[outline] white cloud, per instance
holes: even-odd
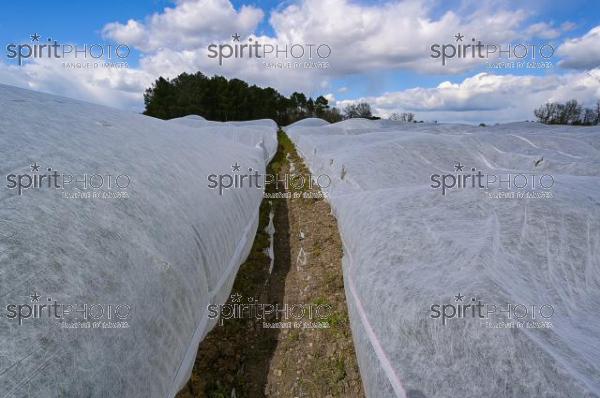
[[[529,26],[525,31],[528,36],[533,37],[544,39],[553,39],[559,37],[561,34],[561,30],[556,28],[549,24],[544,22],[539,22],[541,23],[536,23]]]
[[[505,42],[519,37],[519,30],[528,15],[525,11],[485,8],[485,12],[476,8],[469,14],[462,15],[448,10],[435,20],[431,15],[433,11],[430,2],[412,0],[381,3],[370,5],[343,0],[306,0],[272,13],[270,20],[278,38],[282,40],[305,43],[326,43],[334,49],[331,60],[335,74],[357,73],[385,69],[406,68],[422,72],[441,73],[453,73],[465,71],[473,67],[474,62],[461,62],[443,67],[439,60],[431,59],[429,47],[433,44],[454,42],[453,36],[458,32],[490,42]]]
[[[146,48],[145,44],[147,41],[148,32],[143,24],[137,21],[129,19],[125,25],[117,22],[113,22],[108,24],[103,28],[102,33],[105,38],[109,38],[120,43],[127,43],[135,47],[142,48]]]
[[[101,31],[105,38],[135,47],[142,52],[138,67],[121,70],[66,70],[58,63],[32,61],[20,69],[0,64],[0,72],[5,81],[12,81],[19,85],[115,106],[141,109],[143,91],[159,76],[171,78],[183,72],[193,73],[200,71],[208,75],[218,74],[243,79],[253,84],[273,87],[287,95],[294,91],[301,91],[314,96],[333,91],[332,80],[351,75],[376,76],[381,71],[415,70],[421,73],[450,74],[467,71],[478,65],[472,60],[461,59],[442,67],[440,60],[431,59],[429,47],[435,43],[454,43],[454,35],[461,32],[467,40],[473,37],[487,43],[505,43],[529,37],[551,38],[573,27],[569,22],[558,26],[543,22],[526,25],[532,14],[522,9],[510,9],[510,2],[464,1],[458,11],[439,11],[439,3],[418,0],[390,1],[373,4],[348,0],[300,0],[284,4],[272,11],[269,20],[275,34],[258,36],[254,34],[265,17],[264,11],[254,6],[234,7],[229,0],[177,0],[174,5],[140,20],[107,23]],[[383,111],[393,106],[409,107],[429,112],[457,112],[463,115],[470,110],[501,109],[503,101],[518,104],[518,95],[510,97],[511,80],[506,76],[500,85],[488,75],[479,75],[457,85],[446,83],[434,88],[417,88],[379,97],[379,108]],[[264,44],[328,44],[332,49],[328,69],[267,68],[255,59],[229,59],[220,67],[215,59],[208,58],[207,46],[211,43],[231,43],[232,33],[239,33],[244,41],[250,36]],[[560,48],[570,57],[581,59],[574,47],[591,46],[586,37],[567,42]],[[346,86],[336,91],[343,94],[350,91]],[[548,77],[544,84],[561,78]]]
[[[263,10],[250,6],[242,6],[238,12],[228,0],[179,0],[174,7],[166,7],[162,13],[155,13],[142,22],[130,20],[125,24],[114,22],[107,24],[103,29],[103,35],[108,38],[132,45],[145,52],[151,52],[164,48],[184,50],[196,49],[206,45],[210,39],[222,39],[234,33],[246,34],[253,33],[264,16]]]
[[[263,10],[250,6],[241,6],[237,11],[228,0],[187,0],[176,2],[175,7],[169,7],[148,17],[143,21],[130,20],[126,23],[113,22],[106,24],[102,31],[104,37],[136,47],[144,53],[140,61],[140,70],[151,75],[172,78],[183,72],[192,73],[200,71],[209,76],[215,74],[243,79],[255,84],[274,87],[286,94],[296,91],[314,92],[329,87],[329,73],[314,69],[295,69],[291,68],[275,69],[266,68],[257,59],[228,59],[221,65],[214,59],[208,58],[208,46],[213,43],[220,44],[232,44],[231,34],[238,33],[244,42],[250,36],[264,44],[289,44],[276,37],[253,35],[264,16]]]
[[[600,25],[592,29],[583,36],[565,41],[557,50],[557,54],[564,58],[559,63],[562,67],[578,69],[590,69],[600,66]]]
[[[155,76],[173,77],[183,72],[193,73],[199,70],[208,75],[217,74],[249,80],[253,83],[272,86],[284,93],[301,90],[311,94],[328,90],[332,79],[350,74],[404,68],[425,72],[446,74],[466,71],[474,66],[475,61],[462,60],[442,66],[440,61],[430,57],[429,46],[434,43],[454,41],[453,36],[459,31],[490,41],[507,41],[518,37],[520,28],[529,14],[522,10],[508,10],[483,4],[480,8],[473,7],[470,13],[447,11],[437,18],[432,17],[431,3],[417,0],[395,1],[371,5],[344,0],[303,0],[285,5],[272,12],[269,21],[276,33],[272,36],[251,36],[260,43],[284,46],[291,43],[308,44],[326,44],[332,48],[332,55],[326,60],[330,65],[328,69],[265,68],[259,61],[246,59],[229,59],[220,67],[214,59],[207,58],[207,46],[211,43],[231,43],[231,33],[240,33],[243,42],[256,29],[263,16],[263,11],[253,7],[243,6],[237,11],[228,0],[189,0],[177,2],[174,7],[152,15],[142,22],[131,20],[124,24],[113,22],[104,26],[103,33],[106,37],[135,46],[145,53],[139,65],[142,70]]]
[[[76,62],[76,59],[68,58],[59,60],[45,58],[26,63],[22,66],[10,65],[0,62],[0,81],[9,84],[38,91],[50,93],[96,103],[113,107],[138,111],[143,110],[143,92],[154,80],[153,76],[142,70],[134,69],[100,68],[65,68],[62,63]]]
[[[576,28],[577,26],[576,24],[570,21],[565,21],[567,22],[563,22],[560,26],[560,29],[564,32],[568,32]]]
[[[561,76],[554,75],[544,76],[531,76],[497,75],[482,73],[465,79],[459,83],[444,82],[433,88],[423,88],[419,87],[385,94],[381,96],[360,98],[355,100],[340,101],[335,105],[342,107],[350,103],[365,101],[370,103],[376,114],[387,118],[392,112],[410,111],[416,113],[418,119],[460,122],[500,122],[530,120],[534,118],[533,110],[548,101],[564,102],[573,98],[582,103],[589,105],[600,98],[600,80],[594,76],[600,76],[600,68],[590,73],[578,73]]]

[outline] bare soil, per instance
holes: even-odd
[[[261,204],[259,229],[250,256],[240,268],[228,303],[246,302],[284,305],[301,305],[329,309],[318,317],[304,318],[290,327],[276,328],[264,327],[269,323],[288,322],[271,316],[266,319],[225,319],[210,332],[200,345],[191,378],[186,387],[178,394],[177,398],[214,397],[364,397],[349,324],[341,266],[342,248],[336,221],[327,202],[321,196],[318,187],[293,189],[281,183],[276,187],[272,183],[266,191],[272,194],[290,192],[292,198],[266,199]],[[285,174],[298,173],[307,177],[309,173],[288,137],[280,131],[278,152],[269,167],[269,172],[283,178]],[[265,251],[269,245],[269,236],[266,231],[271,210],[275,229],[274,242],[274,268],[269,274],[270,260]]]

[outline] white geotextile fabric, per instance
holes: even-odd
[[[267,160],[272,159],[276,152],[278,143],[276,134],[272,132],[277,130],[277,124],[272,120],[268,119],[256,120],[244,122],[220,122],[208,121],[200,116],[194,115],[184,117],[173,119],[169,122],[183,124],[192,127],[198,128],[207,133],[216,134],[220,136],[229,138],[230,140],[248,145],[257,146],[264,149]]]
[[[231,173],[235,163],[264,172],[277,133],[273,122],[226,124],[213,123],[205,130],[69,99],[0,85],[0,238],[0,397],[172,397],[188,381],[199,342],[214,325],[207,315],[207,305],[225,303],[239,266],[249,254],[258,223],[258,210],[264,193],[257,188],[231,189],[222,194],[208,188],[207,175]],[[7,306],[37,304],[32,295],[80,308],[89,304],[130,306],[129,329],[61,329],[56,318],[11,319]],[[126,199],[62,197],[64,193],[74,193],[73,184],[63,190],[44,187],[24,190],[21,195],[9,187],[5,175],[43,174],[47,168],[82,179],[83,174],[125,175],[130,178]],[[69,315],[69,320],[83,318],[83,313]],[[33,163],[42,166],[34,174]],[[248,131],[252,138],[242,137]]]
[[[292,125],[286,129],[314,175],[328,174],[333,182],[327,190],[344,244],[344,274],[351,324],[365,391],[369,397],[407,396],[412,397],[588,397],[600,395],[600,162],[600,127],[545,126],[535,123],[518,123],[486,127],[382,121],[354,119],[320,127]],[[478,189],[453,189],[445,195],[431,187],[431,174],[455,173],[455,163],[491,174],[526,172],[552,175],[555,181],[550,191],[554,197],[545,199],[493,199]],[[455,304],[458,293],[491,304],[553,305],[555,313],[551,316],[552,328],[488,328],[475,318],[449,319],[446,325],[430,317],[433,304]],[[498,314],[497,320],[508,320],[507,314]]]

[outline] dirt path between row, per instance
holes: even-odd
[[[280,311],[264,317],[248,316],[225,319],[210,332],[200,345],[191,378],[187,386],[178,394],[178,398],[203,397],[251,398],[258,397],[364,397],[350,330],[341,268],[342,248],[336,221],[317,187],[294,190],[279,183],[269,185],[266,198],[261,205],[259,229],[249,258],[240,268],[228,304],[269,304]],[[298,173],[307,177],[309,173],[288,137],[280,131],[278,152],[269,167],[269,173],[278,175],[281,180],[285,175]],[[271,218],[275,231],[273,242],[274,262],[271,267],[269,226]],[[291,197],[274,198],[287,195]]]

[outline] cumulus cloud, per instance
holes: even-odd
[[[63,63],[74,63],[78,60],[69,57],[61,60],[53,59],[38,59],[20,66],[12,65],[0,62],[0,81],[11,85],[87,101],[118,108],[138,111],[142,110],[143,98],[143,92],[154,80],[153,76],[142,70],[133,69],[103,68],[105,67],[91,68],[65,67]]]
[[[105,38],[113,39],[114,41],[134,46],[143,50],[148,48],[146,44],[148,40],[148,31],[142,23],[134,20],[128,20],[126,24],[122,24],[117,22],[113,22],[108,24],[103,28],[102,33]]]
[[[533,37],[544,39],[553,39],[559,37],[561,34],[561,30],[556,28],[549,24],[545,22],[539,22],[541,23],[536,23],[529,26],[525,31],[528,36]]]
[[[557,50],[557,54],[564,58],[560,61],[559,65],[566,68],[581,69],[590,69],[600,66],[600,25],[595,27],[581,37],[576,38],[565,41]]]
[[[359,73],[369,70],[404,68],[432,73],[458,73],[472,68],[476,62],[460,62],[445,66],[431,57],[430,45],[438,43],[450,43],[455,41],[454,35],[461,32],[469,38],[474,37],[489,42],[508,42],[522,35],[520,29],[528,15],[525,11],[486,7],[482,9],[473,8],[472,12],[461,15],[452,11],[447,11],[437,18],[432,17],[433,10],[430,2],[412,0],[381,3],[370,5],[343,0],[305,0],[272,13],[270,20],[278,38],[289,41],[309,43],[327,43],[334,49],[331,61],[337,74]]]
[[[102,31],[105,37],[137,47],[145,54],[139,66],[151,74],[173,77],[182,72],[194,72],[200,70],[207,74],[218,74],[250,80],[255,83],[272,85],[286,94],[297,89],[312,92],[328,88],[332,79],[350,74],[397,69],[410,69],[428,73],[452,74],[467,71],[480,61],[474,59],[451,62],[443,66],[439,60],[431,58],[430,46],[435,43],[455,41],[453,36],[458,32],[492,42],[507,42],[522,35],[521,28],[529,14],[521,9],[511,10],[483,3],[479,8],[472,7],[470,13],[447,11],[434,18],[432,3],[417,0],[393,1],[369,5],[348,0],[303,0],[286,4],[272,11],[269,21],[274,31],[272,36],[257,36],[252,34],[264,16],[263,10],[249,6],[243,6],[237,11],[228,0],[189,0],[176,2],[175,6],[149,16],[143,21],[130,20],[125,23],[113,22],[106,25]],[[325,44],[333,50],[326,60],[329,64],[327,69],[281,68],[266,68],[257,60],[228,60],[221,66],[207,56],[207,46],[211,43],[231,43],[232,33],[239,33],[244,40],[249,36],[263,44],[278,45],[282,48],[289,44],[313,45]],[[537,30],[540,35],[545,26],[539,26]]]
[[[590,105],[600,98],[600,80],[595,76],[600,76],[600,69],[587,73],[579,73],[563,75],[531,76],[499,75],[480,73],[465,79],[459,83],[444,82],[433,88],[425,88],[419,87],[385,94],[381,96],[360,98],[355,100],[339,101],[336,105],[343,108],[346,104],[367,101],[378,115],[386,117],[395,112],[410,111],[416,113],[418,119],[463,122],[501,122],[529,120],[533,119],[533,110],[548,101],[564,102],[576,98],[579,102]]]
[[[454,11],[440,9],[440,3],[420,0],[388,1],[371,4],[349,0],[302,0],[287,2],[271,11],[268,20],[275,33],[268,35],[256,35],[257,29],[267,16],[259,7],[249,5],[234,7],[229,0],[176,0],[173,5],[142,19],[109,22],[102,29],[102,37],[137,48],[141,53],[138,66],[119,70],[67,70],[48,61],[32,61],[20,69],[0,64],[0,73],[5,80],[15,82],[19,85],[115,106],[142,108],[142,93],[159,75],[170,79],[183,72],[213,74],[240,78],[255,84],[274,87],[286,95],[294,91],[301,91],[314,96],[334,92],[333,81],[353,75],[376,75],[380,72],[411,70],[421,73],[448,75],[476,70],[479,61],[472,59],[454,59],[443,67],[439,59],[431,58],[430,45],[437,43],[455,43],[454,35],[461,33],[467,41],[473,38],[490,43],[507,43],[528,38],[554,39],[574,26],[569,22],[558,26],[544,22],[528,23],[532,16],[531,12],[519,8],[511,9],[511,3],[484,1],[463,2],[461,8]],[[518,84],[529,84],[526,77],[503,77],[498,80],[484,74],[469,78],[458,84],[445,83],[433,88],[418,88],[377,97],[377,105],[382,112],[395,107],[432,112],[456,112],[465,115],[468,110],[486,112],[501,109],[506,102],[517,103],[517,98],[507,100],[513,87],[520,93]],[[231,44],[233,33],[239,33],[243,41],[249,38],[264,44],[284,46],[291,44],[326,44],[332,49],[327,68],[307,68],[267,67],[258,59],[228,59],[222,65],[207,56],[210,43]],[[566,58],[565,66],[581,65],[583,57],[581,48],[589,47],[598,33],[594,29],[584,37],[565,42],[560,48]],[[534,91],[561,78],[549,77],[531,86]],[[338,95],[347,95],[350,89],[344,87],[337,89]]]
[[[567,22],[563,22],[560,26],[560,29],[564,32],[568,32],[576,28],[577,26],[576,24],[570,21],[565,21]]]
[[[174,7],[166,7],[162,13],[156,13],[150,16],[143,22],[131,20],[124,24],[117,22],[108,23],[102,30],[104,37],[132,45],[145,52],[152,52],[162,48],[190,50],[204,46],[210,39],[221,39],[235,33],[246,34],[253,33],[264,16],[262,9],[251,6],[243,6],[237,11],[228,0],[179,0]]]
[[[329,93],[325,95],[324,94],[324,98],[330,103],[335,103],[336,101],[335,95],[333,93]]]
[[[208,45],[213,44],[232,44],[232,34],[239,34],[243,43],[250,38],[263,44],[278,45],[282,48],[290,44],[281,38],[254,34],[265,13],[261,9],[251,6],[242,6],[236,10],[229,0],[180,0],[172,7],[167,7],[161,12],[153,14],[142,21],[130,20],[125,23],[112,22],[105,25],[101,33],[105,38],[130,45],[144,53],[139,63],[139,69],[151,75],[172,78],[183,72],[192,73],[201,71],[207,75],[216,74],[244,79],[256,84],[273,86],[287,94],[293,91],[302,91],[309,92],[329,87],[329,73],[320,69],[288,68],[267,68],[258,59],[228,59],[221,65],[214,59],[208,58]]]

